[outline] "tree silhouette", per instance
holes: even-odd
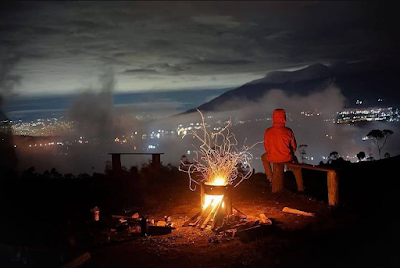
[[[337,151],[333,151],[333,153],[332,151],[328,157],[328,164],[332,164],[331,163],[339,158],[339,155]]]
[[[327,164],[331,166],[342,167],[347,165],[351,163],[350,161],[346,160],[344,160],[342,156],[341,158],[339,154],[337,151],[332,151],[328,157]]]
[[[363,161],[361,160],[364,159],[366,157],[366,153],[363,151],[361,151],[356,155],[359,161]]]
[[[389,136],[391,136],[394,132],[391,130],[386,129],[382,130],[376,129],[375,130],[371,130],[366,136],[367,138],[372,140],[372,141],[376,146],[378,150],[379,158],[381,158],[381,151],[383,147],[384,147]]]

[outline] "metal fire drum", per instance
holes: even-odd
[[[223,211],[225,215],[230,215],[233,213],[232,210],[232,188],[234,188],[230,185],[223,186],[209,185],[202,183],[201,186],[201,207],[203,206],[204,200],[204,196],[205,194],[210,195],[224,195],[223,200],[223,201],[225,205],[224,210],[226,211]]]

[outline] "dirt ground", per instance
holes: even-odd
[[[170,216],[175,227],[170,234],[138,237],[128,242],[96,248],[90,251],[91,258],[83,267],[195,267],[281,267],[295,261],[286,258],[282,253],[286,248],[294,246],[294,241],[298,239],[305,241],[311,238],[306,234],[320,232],[337,226],[332,224],[332,209],[323,201],[316,200],[306,195],[289,191],[285,191],[279,194],[272,194],[270,187],[260,188],[251,188],[241,185],[233,191],[233,207],[245,214],[248,221],[256,221],[262,212],[272,221],[272,225],[263,227],[262,231],[245,232],[240,235],[229,233],[217,234],[208,228],[204,230],[194,227],[182,227],[184,221],[197,213],[200,208],[200,197],[198,193],[189,190],[176,194],[166,202],[157,202],[157,198],[149,202],[149,208],[142,208],[141,215],[146,214],[147,217],[162,220],[165,215]],[[305,216],[283,212],[284,206],[314,213],[314,217]],[[339,224],[337,220],[335,224]]]
[[[24,183],[3,192],[3,215],[19,216],[18,220],[6,221],[7,217],[2,219],[0,251],[0,267],[81,267],[85,268],[132,267],[212,267],[216,268],[265,267],[340,267],[387,268],[400,267],[400,256],[397,245],[400,238],[400,226],[398,190],[400,183],[392,174],[393,168],[400,163],[400,156],[379,162],[354,164],[340,174],[340,207],[334,208],[327,205],[327,193],[326,174],[304,172],[306,193],[297,193],[294,177],[285,173],[285,191],[273,194],[264,174],[257,173],[233,189],[232,206],[247,216],[247,222],[255,222],[262,212],[272,221],[271,225],[245,232],[227,232],[218,234],[209,229],[201,230],[194,227],[182,227],[184,221],[200,211],[200,198],[199,189],[193,192],[188,187],[188,179],[179,172],[160,177],[156,182],[148,176],[131,176],[120,178],[121,182],[132,182],[133,187],[128,187],[114,178],[104,177],[105,182],[96,187],[104,190],[104,201],[100,205],[100,221],[94,221],[89,211],[95,204],[88,203],[85,207],[86,191],[82,181],[61,181],[40,194],[45,197],[37,201],[40,188],[54,183],[44,182]],[[163,220],[165,216],[169,216],[175,227],[169,234],[141,236],[139,232],[126,234],[126,229],[119,231],[115,224],[114,214],[120,215],[126,207],[117,202],[124,197],[128,197],[129,215],[136,213],[148,219]],[[57,209],[65,198],[65,207],[73,205],[70,211],[87,211],[79,217],[60,217],[58,222],[50,222],[46,216],[49,211],[64,212]],[[10,252],[10,248],[17,250],[23,245],[33,249],[40,246],[46,246],[45,256],[39,251],[33,250],[21,254],[27,258],[28,264],[14,259],[21,257],[19,252]],[[281,210],[286,207],[314,213],[314,217],[290,214]],[[31,218],[18,212],[27,205],[34,212]],[[60,190],[68,193],[75,189],[81,189],[66,199]],[[53,243],[43,243],[41,238],[53,238]],[[79,256],[89,256],[88,260],[82,261]],[[40,205],[47,205],[39,212]],[[14,204],[11,208],[6,202]],[[52,218],[58,215],[53,213]]]

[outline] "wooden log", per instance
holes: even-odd
[[[260,216],[260,220],[262,224],[267,225],[271,225],[272,223],[272,221],[267,217],[266,216],[263,212],[262,214],[258,215]]]
[[[198,214],[198,215],[193,222],[189,223],[189,226],[196,226],[200,220],[204,217],[205,210],[201,210]]]
[[[209,221],[213,218],[215,217],[216,213],[217,212],[218,212],[222,202],[222,199],[217,205],[213,206],[210,212],[207,216],[202,225],[201,226],[202,231],[206,226]]]
[[[284,188],[284,164],[280,163],[273,163],[273,170],[272,189],[272,193],[276,193],[282,191]]]
[[[213,214],[211,220],[212,218],[212,223],[211,228],[214,229],[215,227],[215,225],[218,219],[218,214],[221,214],[221,208],[222,202],[219,202],[219,204],[217,204],[217,206]]]
[[[220,228],[225,224],[226,226],[225,215],[224,217],[223,213],[217,213],[213,220],[212,229],[214,231],[215,231]]]
[[[212,208],[212,205],[213,201],[211,201],[211,203],[203,210],[202,211],[202,212],[196,221],[193,226],[199,226],[201,224],[205,217],[207,217],[210,212]]]
[[[329,171],[327,175],[328,193],[328,202],[330,206],[338,206],[339,204],[339,179],[338,175],[336,171]]]
[[[282,211],[284,212],[296,214],[301,215],[312,217],[316,216],[314,214],[314,213],[307,212],[296,209],[291,208],[287,207],[284,207]]]
[[[182,227],[186,227],[190,225],[190,224],[194,222],[201,213],[203,211],[200,211],[198,212],[189,219],[185,221],[183,225],[182,226]]]
[[[165,227],[167,223],[164,221],[160,221],[162,220],[158,221],[156,226],[164,226]]]
[[[196,226],[203,216],[202,215],[204,214],[204,210],[202,210],[197,214],[195,215],[197,215],[194,220],[195,221],[190,222],[189,225],[190,226]]]

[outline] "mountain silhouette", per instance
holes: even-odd
[[[336,85],[341,91],[346,98],[345,108],[352,108],[356,106],[355,102],[362,99],[364,107],[371,106],[395,106],[399,105],[400,97],[400,92],[397,88],[400,81],[400,70],[398,60],[388,58],[378,60],[362,61],[350,63],[338,63],[328,66],[319,63],[294,71],[274,71],[269,73],[263,78],[252,81],[232,90],[228,91],[206,103],[205,103],[194,109],[189,110],[183,113],[186,114],[194,112],[198,109],[204,112],[213,111],[224,111],[223,104],[232,100],[255,101],[261,98],[272,89],[280,89],[290,96],[294,94],[303,96],[326,89],[330,85]]]

